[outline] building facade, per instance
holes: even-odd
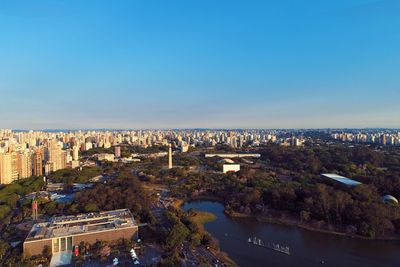
[[[47,245],[52,254],[63,252],[72,252],[73,247],[80,244],[81,242],[93,244],[99,241],[111,241],[123,238],[133,239],[137,239],[138,235],[138,227],[129,209],[119,209],[121,210],[106,211],[95,213],[91,213],[68,216],[55,217],[48,222],[35,224],[28,235],[23,245],[23,249],[24,257],[41,254]]]

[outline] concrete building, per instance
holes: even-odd
[[[120,146],[116,146],[114,149],[114,153],[116,158],[120,158],[121,156],[121,147]]]
[[[235,153],[237,154],[205,154],[205,158],[215,157],[228,158],[242,158],[246,157],[259,158],[261,157],[261,154],[241,154]]]
[[[3,153],[5,154],[0,154],[0,183],[3,184],[8,184],[12,182],[12,158],[10,153]]]
[[[24,153],[18,153],[17,163],[18,173],[19,174],[18,177],[19,179],[26,178],[32,176],[32,155],[30,152],[26,151],[22,152]]]
[[[40,149],[36,149],[35,151],[34,149],[33,160],[33,175],[35,176],[39,176],[43,175],[43,154],[41,150]]]
[[[80,165],[79,161],[77,161],[73,160],[73,162],[72,160],[70,166],[71,164],[71,168],[74,168],[72,169],[79,167]]]
[[[78,146],[74,146],[73,149],[73,161],[78,161],[79,159],[79,148]]]
[[[50,168],[50,172],[52,172],[62,169],[63,162],[62,155],[62,150],[60,145],[55,140],[53,141],[52,141],[47,149],[48,149],[48,161]]]
[[[181,145],[181,152],[184,153],[188,151],[189,149],[189,144],[185,143],[187,142],[182,142]]]
[[[234,172],[236,172],[240,171],[240,164],[223,164],[223,173]]]
[[[79,245],[81,241],[93,244],[99,240],[104,241],[111,241],[123,238],[137,238],[138,232],[138,227],[129,209],[119,209],[121,210],[106,211],[95,213],[91,213],[68,216],[54,217],[50,221],[42,223],[38,223],[33,226],[23,244],[23,251],[24,257],[41,254],[46,246],[48,246],[53,255],[61,253],[67,254],[71,254],[74,245]]]
[[[104,160],[109,161],[114,161],[115,156],[113,155],[115,154],[101,153],[97,155],[98,160],[100,161]]]

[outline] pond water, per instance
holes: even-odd
[[[400,241],[387,241],[365,240],[310,231],[295,227],[259,222],[252,219],[232,218],[224,214],[224,208],[221,203],[209,201],[194,201],[185,203],[182,207],[185,211],[192,208],[197,210],[211,212],[217,216],[216,220],[205,225],[205,229],[218,240],[222,251],[226,252],[239,266],[270,266],[274,267],[307,266],[358,267],[400,267]],[[265,243],[274,243],[290,247],[290,256],[267,248],[258,246],[247,242],[249,237],[260,239]]]

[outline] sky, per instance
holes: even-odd
[[[281,0],[277,1],[193,0],[136,0],[35,1],[1,0],[0,5],[0,128],[26,129],[155,128],[350,128],[378,127],[400,128],[400,0]]]

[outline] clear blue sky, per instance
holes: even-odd
[[[400,0],[336,0],[332,1],[312,0],[247,1],[198,0],[88,1],[31,1],[1,0],[0,6],[0,128],[22,128],[26,129],[61,128],[221,127],[295,128],[308,127],[400,127]]]

